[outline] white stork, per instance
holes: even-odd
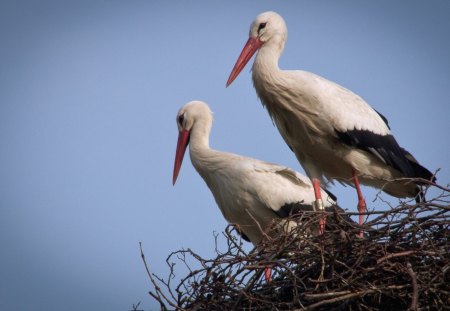
[[[261,231],[269,228],[275,222],[279,222],[287,230],[292,230],[296,222],[283,222],[283,218],[295,213],[314,210],[312,203],[315,199],[313,192],[313,186],[308,178],[286,167],[230,153],[214,150],[209,147],[209,137],[213,119],[211,111],[206,103],[198,101],[193,101],[180,108],[176,119],[179,131],[173,174],[173,184],[175,184],[187,146],[189,145],[190,156],[192,164],[204,180],[211,191],[224,217],[229,223],[234,224],[245,239],[250,241],[257,247],[266,232]],[[335,205],[335,197],[329,192],[321,190],[325,208],[330,211],[332,205]],[[319,226],[311,230],[313,234],[318,234]]]
[[[395,197],[419,197],[420,189],[416,183],[396,180],[400,178],[423,178],[429,180],[434,178],[431,172],[419,164],[411,154],[400,146],[392,135],[386,118],[371,107],[359,96],[339,85],[324,78],[309,72],[280,70],[277,64],[287,38],[287,29],[283,18],[275,12],[266,12],[259,15],[251,24],[249,38],[240,55],[230,75],[226,85],[230,85],[253,55],[258,50],[252,69],[253,84],[258,95],[280,132],[285,141],[296,156],[313,182],[315,189],[321,184],[334,179],[346,184],[354,184],[358,197],[358,210],[364,213],[366,205],[358,182],[378,188]],[[360,214],[360,224],[364,217]]]

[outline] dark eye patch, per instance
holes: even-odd
[[[178,123],[181,125],[183,125],[184,118],[184,114],[183,114],[179,116],[178,119]]]
[[[265,28],[267,23],[265,21],[264,23],[260,23],[258,27],[258,32],[263,29]]]

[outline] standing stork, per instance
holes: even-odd
[[[192,164],[204,180],[211,191],[224,217],[229,223],[234,224],[245,239],[250,241],[257,247],[264,235],[274,221],[281,224],[285,230],[291,230],[297,224],[291,220],[283,220],[291,214],[314,210],[312,203],[315,199],[313,192],[313,187],[309,179],[301,174],[286,167],[230,153],[214,150],[209,147],[209,137],[212,124],[212,113],[206,103],[198,101],[193,101],[180,108],[176,118],[179,134],[174,165],[173,178],[173,184],[175,184],[187,146],[189,145],[190,157]],[[336,199],[331,193],[321,189],[321,195],[324,199],[325,210],[331,211]],[[312,233],[317,234],[320,228],[313,228]]]
[[[274,12],[266,12],[259,15],[251,24],[249,38],[240,55],[228,79],[226,86],[231,84],[254,54],[258,51],[252,67],[252,75],[254,86],[258,95],[280,132],[285,141],[293,152],[313,182],[314,188],[318,189],[320,184],[324,185],[325,181],[335,179],[343,183],[354,185],[357,191],[359,212],[363,213],[367,208],[360,189],[360,183],[378,188],[395,197],[420,197],[420,189],[417,183],[398,179],[405,178],[421,178],[434,181],[433,174],[418,163],[412,155],[398,144],[391,132],[386,118],[371,107],[359,96],[337,84],[310,72],[281,70],[277,65],[287,38],[287,27],[282,17]],[[316,190],[316,200],[320,205],[320,199]],[[363,223],[363,215],[359,216],[359,223]]]

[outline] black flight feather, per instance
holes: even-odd
[[[251,242],[247,235],[240,230],[238,226],[235,225],[234,227],[236,231],[245,241],[250,242]]]
[[[374,109],[375,111],[381,118],[384,122],[390,131],[390,125],[389,127],[388,121],[386,117],[376,110]]]
[[[431,180],[433,174],[428,170],[419,164],[410,153],[400,146],[392,135],[379,135],[367,130],[353,130],[343,132],[335,130],[336,134],[343,143],[366,151],[374,155],[383,162],[401,172],[405,177],[412,178],[421,178]]]
[[[311,204],[306,204],[303,202],[296,202],[294,203],[287,203],[282,206],[279,210],[275,212],[279,217],[284,218],[291,216],[299,215],[304,212],[312,212],[316,211]],[[343,209],[337,205],[332,205],[334,206],[325,207],[325,212],[337,212],[342,215],[345,220],[350,223],[355,223],[350,216],[346,215]]]

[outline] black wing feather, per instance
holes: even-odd
[[[315,211],[314,207],[310,204],[306,204],[302,202],[296,202],[294,203],[287,203],[282,206],[276,213],[280,218],[286,218],[295,215],[299,215],[303,212],[311,212]],[[355,223],[350,216],[346,215],[343,209],[337,205],[332,205],[334,206],[325,207],[325,212],[336,212],[340,213],[345,220],[350,223]]]
[[[240,229],[239,227],[235,225],[234,227],[236,231],[245,241],[250,242],[251,242],[251,241],[245,233],[241,230]]]
[[[337,201],[337,197],[330,191],[326,189],[322,188],[322,190],[326,192],[331,199],[336,202]]]
[[[302,202],[296,202],[294,203],[287,203],[282,206],[279,210],[274,212],[281,218],[286,218],[292,215],[298,214],[305,211],[314,211],[314,207],[310,204],[306,204]]]
[[[390,125],[389,127],[388,121],[386,117],[376,110],[374,109],[375,111],[381,118],[384,122],[390,131]]]
[[[433,174],[428,170],[419,164],[409,152],[400,146],[392,135],[379,135],[367,130],[353,130],[343,132],[335,130],[337,135],[342,142],[346,144],[366,151],[374,155],[385,163],[401,172],[405,177],[414,178],[423,178],[429,180],[432,178]]]

